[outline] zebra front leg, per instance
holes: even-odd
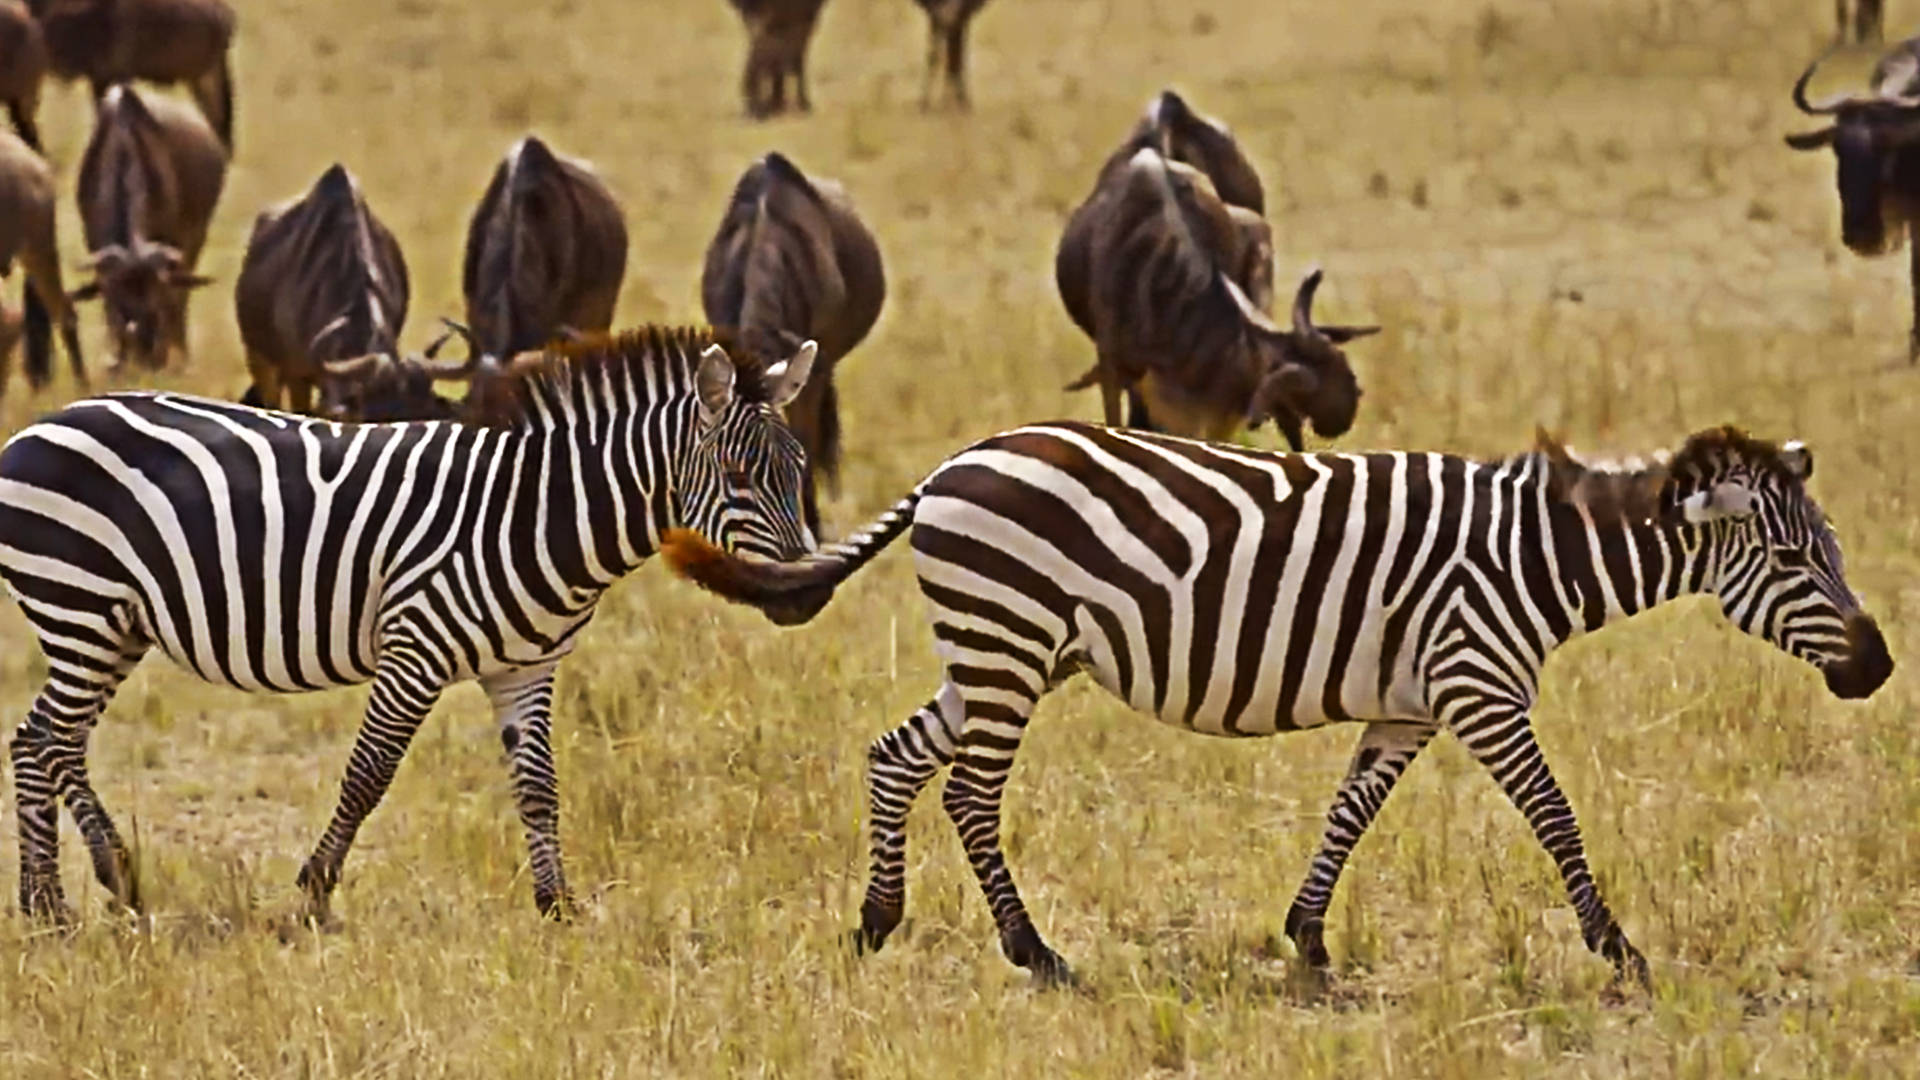
[[[1369,827],[1406,768],[1438,730],[1431,724],[1397,723],[1370,723],[1362,732],[1349,769],[1328,812],[1324,837],[1286,917],[1285,931],[1294,942],[1307,966],[1325,968],[1330,960],[1324,944],[1324,919],[1333,890],[1351,851]]]
[[[494,708],[503,745],[508,756],[517,811],[526,833],[536,906],[542,915],[561,921],[571,920],[575,902],[565,883],[558,835],[559,799],[550,742],[553,663],[536,668],[506,673],[480,681]]]
[[[1464,690],[1440,696],[1446,725],[1490,772],[1527,820],[1540,844],[1556,862],[1588,947],[1613,963],[1618,977],[1631,977],[1643,986],[1651,986],[1646,959],[1628,940],[1598,890],[1589,868],[1577,820],[1533,736],[1527,712],[1520,705],[1475,691]]]
[[[905,723],[875,740],[868,749],[868,780],[870,811],[871,861],[869,885],[861,909],[861,926],[854,936],[855,950],[861,952],[878,950],[902,920],[904,911],[905,823],[913,802],[938,770],[951,762],[964,718],[959,691],[950,681]]]
[[[1043,941],[1024,906],[1005,861],[1000,841],[1001,800],[1008,775],[1035,700],[1024,690],[1013,690],[1003,672],[972,671],[994,677],[990,688],[964,703],[966,724],[943,791],[943,807],[959,833],[974,872],[994,916],[1004,955],[1015,965],[1030,970],[1042,985],[1067,985],[1073,980],[1067,963]]]
[[[328,904],[346,856],[362,822],[382,798],[410,741],[438,698],[446,682],[443,665],[416,648],[389,642],[382,645],[366,715],[357,735],[342,782],[338,801],[326,831],[299,873],[296,883],[306,896],[305,920],[320,927],[333,925]]]

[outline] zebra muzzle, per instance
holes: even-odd
[[[1823,671],[1828,688],[1835,696],[1844,700],[1858,700],[1868,698],[1891,676],[1894,665],[1883,636],[1871,616],[1857,612],[1847,618],[1846,637],[1849,651],[1845,659],[1826,666]]]

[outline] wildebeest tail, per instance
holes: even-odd
[[[838,413],[837,391],[829,378],[822,390],[822,399],[819,420],[820,447],[815,467],[819,474],[831,485],[837,486],[840,462],[840,449],[841,431]]]
[[[37,389],[45,386],[51,379],[52,357],[51,315],[30,281],[25,291],[22,316],[25,345],[24,370],[30,386]]]
[[[212,91],[217,102],[219,114],[214,124],[217,137],[225,148],[230,160],[234,151],[233,129],[234,123],[234,102],[233,81],[230,62],[230,50],[223,52],[214,76],[215,82]]]
[[[674,572],[727,599],[754,606],[782,625],[805,623],[827,604],[836,588],[875,557],[910,527],[922,492],[917,489],[845,541],[830,544],[800,559],[785,561],[748,559],[720,550],[695,531],[671,529],[662,540],[661,551]]]

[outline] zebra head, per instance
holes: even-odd
[[[807,470],[806,451],[785,422],[781,412],[806,383],[817,349],[815,341],[804,341],[791,358],[768,366],[758,380],[765,393],[736,393],[736,367],[720,344],[709,345],[702,354],[696,374],[697,430],[676,473],[679,479],[675,495],[679,520],[726,551],[748,553],[779,560],[795,559],[815,549],[815,539],[803,521],[801,497]]]
[[[1810,450],[1795,440],[1775,450],[1752,443],[1739,446],[1698,471],[1676,471],[1678,510],[1686,523],[1707,531],[1717,573],[1712,585],[1729,619],[1743,631],[1759,636],[1821,670],[1830,692],[1843,699],[1862,699],[1872,694],[1890,675],[1894,666],[1881,632],[1845,582],[1840,546],[1824,513],[1804,487],[1814,468]]]

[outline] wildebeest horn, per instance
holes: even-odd
[[[1296,334],[1306,335],[1319,333],[1312,324],[1311,309],[1314,295],[1323,277],[1320,267],[1314,267],[1308,273],[1298,288],[1292,308],[1292,317],[1293,329]]]
[[[356,378],[376,367],[385,358],[382,354],[372,353],[362,356],[325,362],[322,366],[325,375],[331,378],[344,379]]]
[[[317,351],[321,343],[327,338],[343,329],[348,324],[348,315],[342,314],[327,323],[309,339],[308,352]]]
[[[1834,51],[1834,47],[1830,47],[1812,61],[1795,82],[1792,92],[1792,102],[1803,112],[1810,115],[1827,115],[1837,112],[1840,106],[1857,95],[1849,93],[1835,95],[1815,105],[1808,102],[1806,96],[1806,89],[1815,71]]]
[[[453,380],[470,378],[476,368],[476,357],[472,354],[461,360],[448,359],[442,360],[435,355],[439,346],[447,340],[447,334],[430,344],[426,353],[416,361],[419,368],[430,378],[438,380]]]

